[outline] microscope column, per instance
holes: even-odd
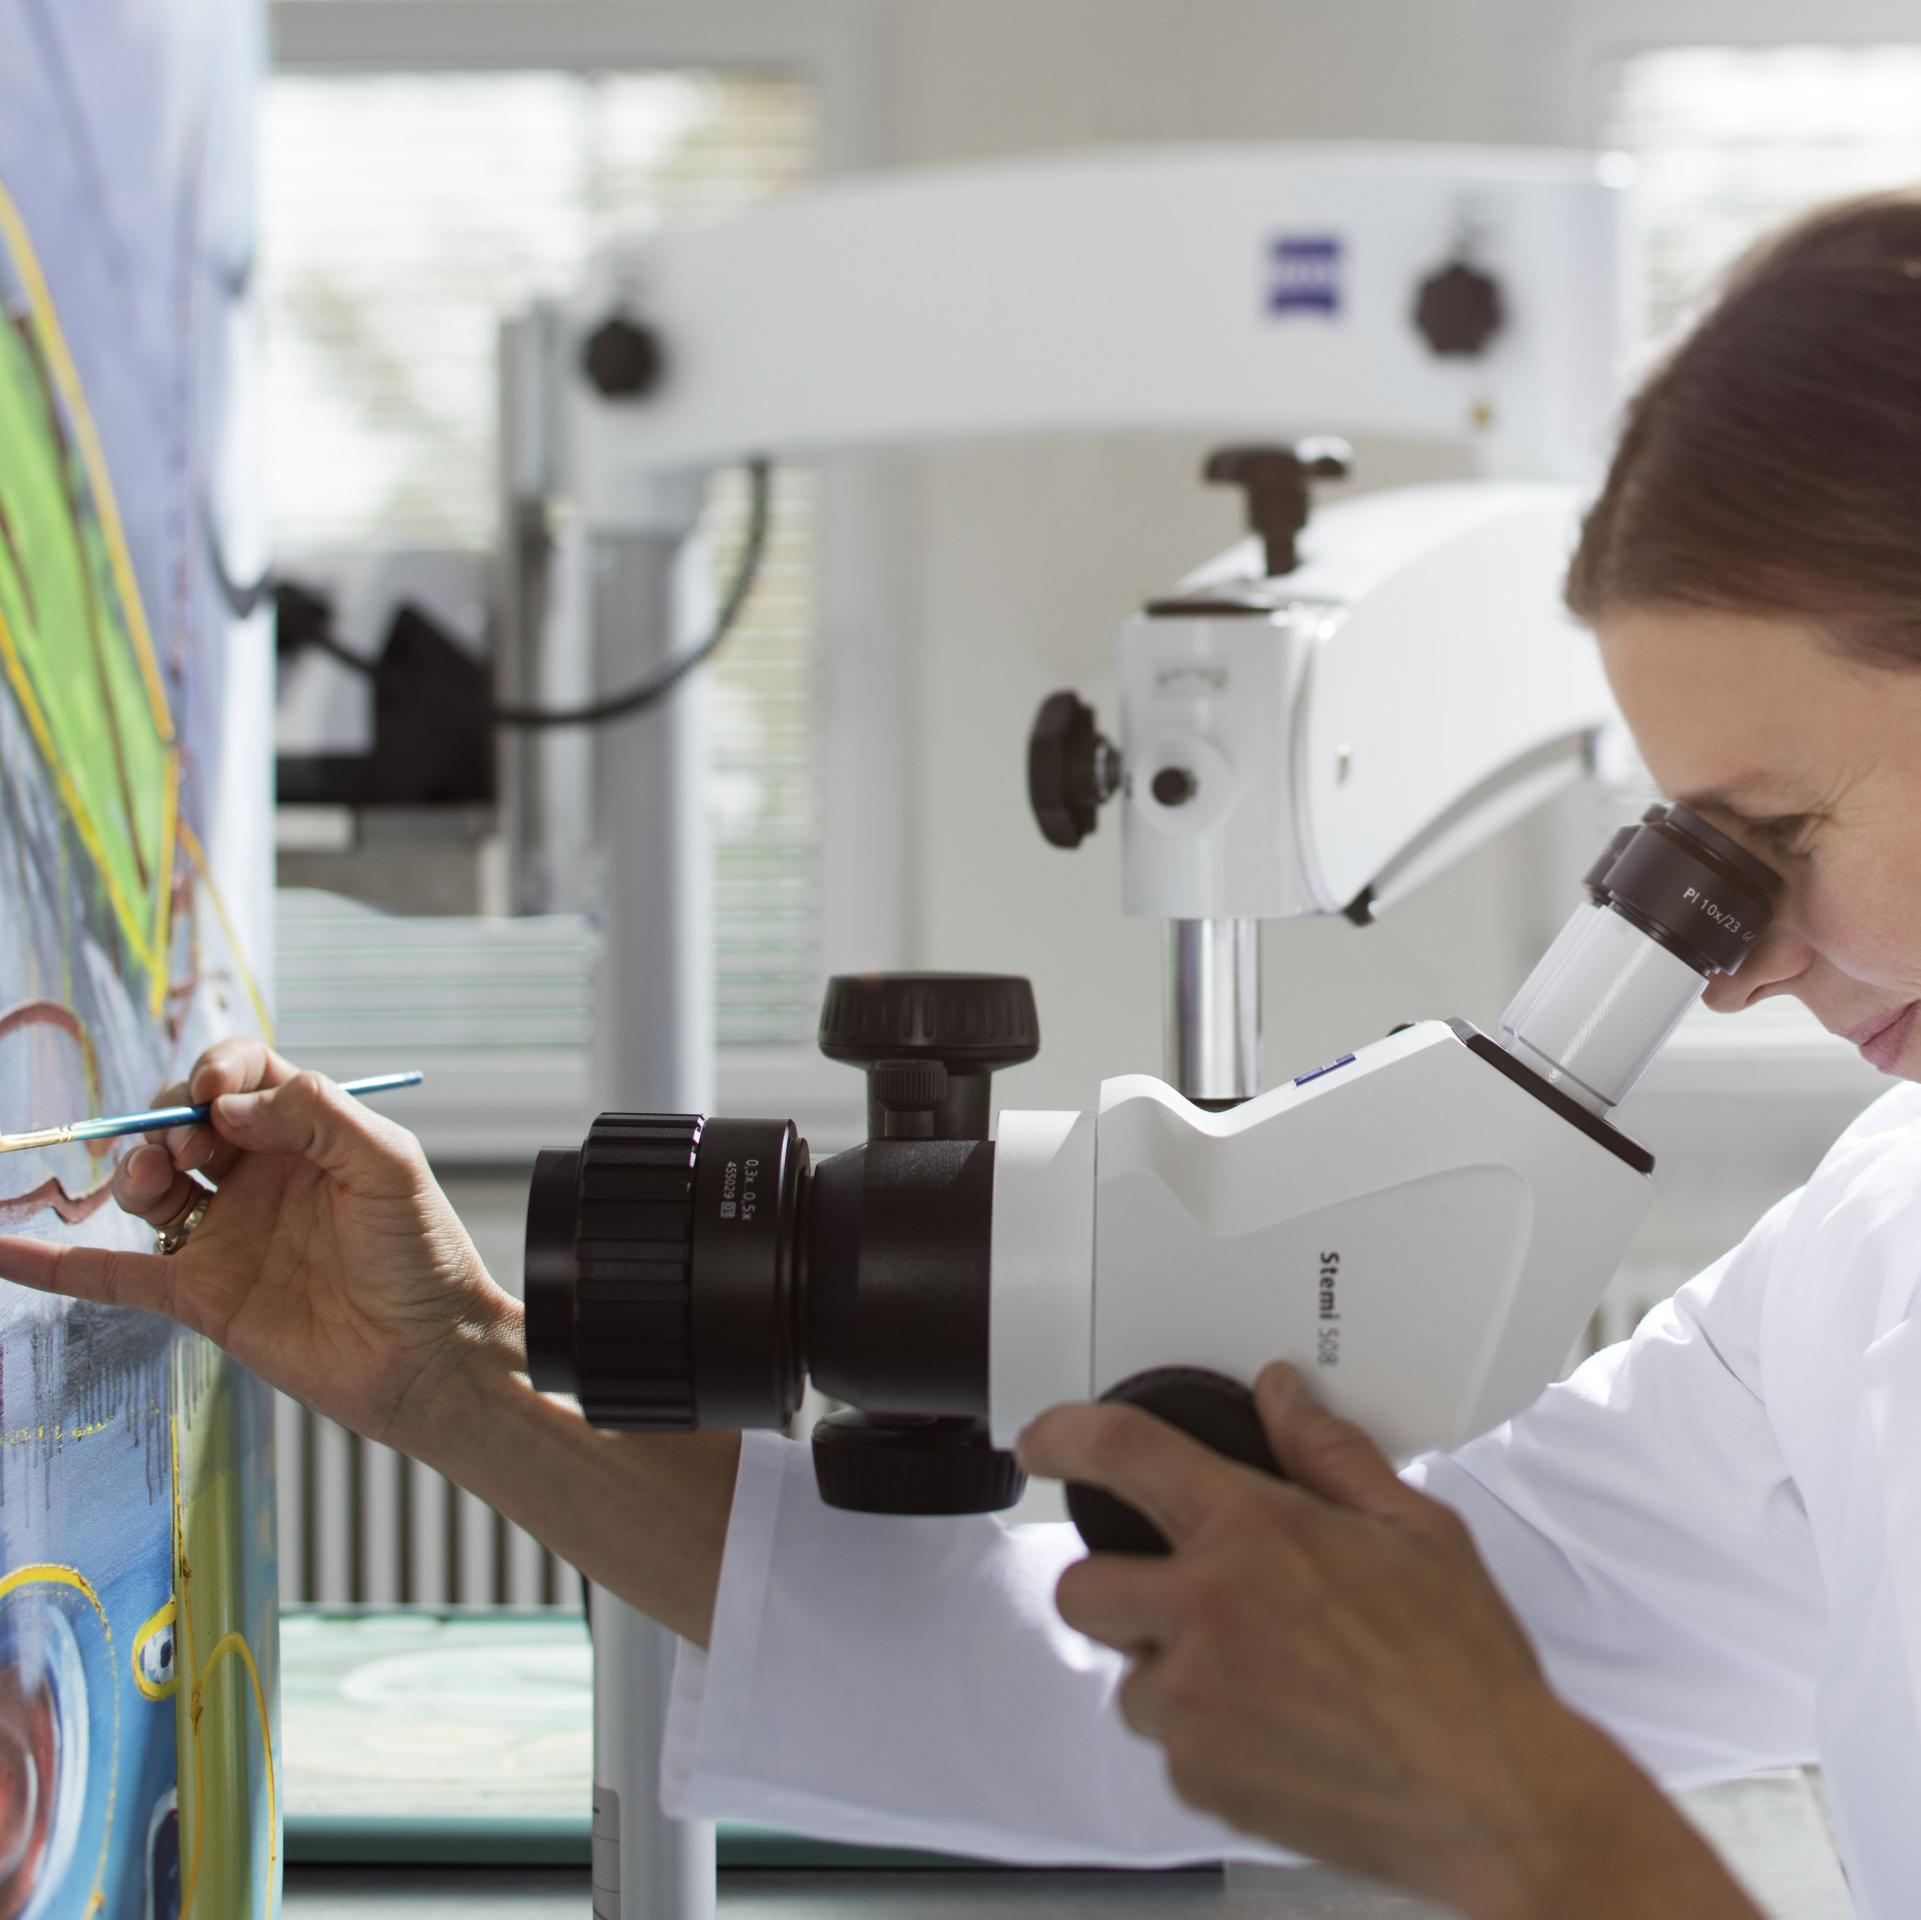
[[[600,1107],[706,1113],[713,1104],[711,886],[704,785],[707,756],[703,676],[694,673],[658,706],[596,731],[594,739],[602,946],[597,975],[596,1031]],[[594,1709],[593,1910],[597,1920],[714,1920],[716,1856],[713,1825],[669,1820],[660,1811],[660,1751],[677,1644],[676,1636],[603,1591],[593,1593]],[[678,654],[710,616],[712,595],[693,534],[702,498],[697,478],[649,482],[647,502],[625,501],[620,531],[594,530],[588,558],[596,680],[603,692],[632,685]]]
[[[1251,918],[1174,920],[1168,923],[1165,974],[1166,1002],[1164,1021],[1167,1082],[1195,1101],[1238,1101],[1261,1092],[1259,921]]]

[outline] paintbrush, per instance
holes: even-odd
[[[0,1153],[51,1147],[191,1125],[209,1120],[211,1102],[159,1108],[125,1115],[85,1120],[52,1129],[15,1134],[0,1134]],[[359,1097],[419,1085],[424,1075],[415,1069],[341,1083],[341,1091]]]

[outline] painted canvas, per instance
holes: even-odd
[[[269,639],[250,587],[262,545],[251,441],[252,116],[264,29],[259,0],[0,0],[0,1128],[14,1130],[143,1105],[218,1033],[263,1029],[270,872]],[[265,1391],[206,1344],[148,1316],[71,1305],[0,1284],[0,1916],[270,1915],[278,1899],[277,1677],[270,1405]],[[0,1230],[141,1246],[148,1236],[108,1199],[113,1152],[76,1147],[0,1158]]]

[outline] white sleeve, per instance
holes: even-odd
[[[1676,1787],[1812,1758],[1815,1748],[1815,1694],[1826,1613],[1822,1580],[1807,1514],[1759,1394],[1759,1341],[1771,1266],[1798,1195],[1773,1209],[1739,1247],[1647,1316],[1630,1340],[1595,1356],[1510,1422],[1452,1455],[1424,1457],[1407,1477],[1462,1513],[1492,1573],[1531,1634],[1557,1691],[1579,1711],[1604,1726],[1664,1782]]]
[[[1228,1858],[1280,1861],[1290,1858],[1183,1806],[1168,1783],[1160,1749],[1127,1730],[1113,1700],[1125,1663],[1061,1623],[1052,1601],[1058,1574],[1085,1551],[1069,1525],[1008,1528],[992,1516],[931,1520],[843,1513],[819,1501],[808,1448],[765,1434],[745,1434],[709,1652],[683,1644],[678,1658],[663,1761],[663,1799],[673,1815],[748,1819],[849,1842],[934,1849],[1032,1864],[1162,1866]]]
[[[1181,1804],[1168,1783],[1160,1750],[1126,1730],[1113,1700],[1125,1663],[1059,1621],[1052,1589],[1082,1547],[1070,1526],[1007,1529],[995,1518],[916,1520],[839,1512],[820,1503],[807,1448],[764,1434],[745,1434],[709,1652],[681,1649],[663,1758],[664,1801],[679,1816],[745,1818],[858,1843],[929,1848],[1036,1864],[1170,1865],[1213,1859],[1289,1860]],[[1597,1357],[1511,1422],[1453,1456],[1416,1461],[1409,1477],[1463,1512],[1494,1575],[1530,1630],[1556,1688],[1674,1786],[1809,1757],[1823,1601],[1806,1520],[1755,1389],[1754,1351],[1769,1259],[1790,1203],[1782,1203],[1735,1252],[1649,1316],[1631,1341]]]

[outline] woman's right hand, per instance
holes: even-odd
[[[519,1305],[493,1282],[410,1133],[318,1075],[300,1072],[260,1041],[220,1042],[200,1057],[186,1084],[159,1095],[160,1103],[213,1101],[212,1123],[154,1136],[122,1158],[113,1182],[116,1201],[158,1230],[177,1220],[205,1189],[187,1176],[195,1172],[216,1187],[200,1223],[173,1256],[0,1237],[0,1276],[42,1290],[162,1312],[210,1338],[260,1377],[369,1438],[412,1452],[424,1451],[436,1405],[480,1361],[519,1363]]]

